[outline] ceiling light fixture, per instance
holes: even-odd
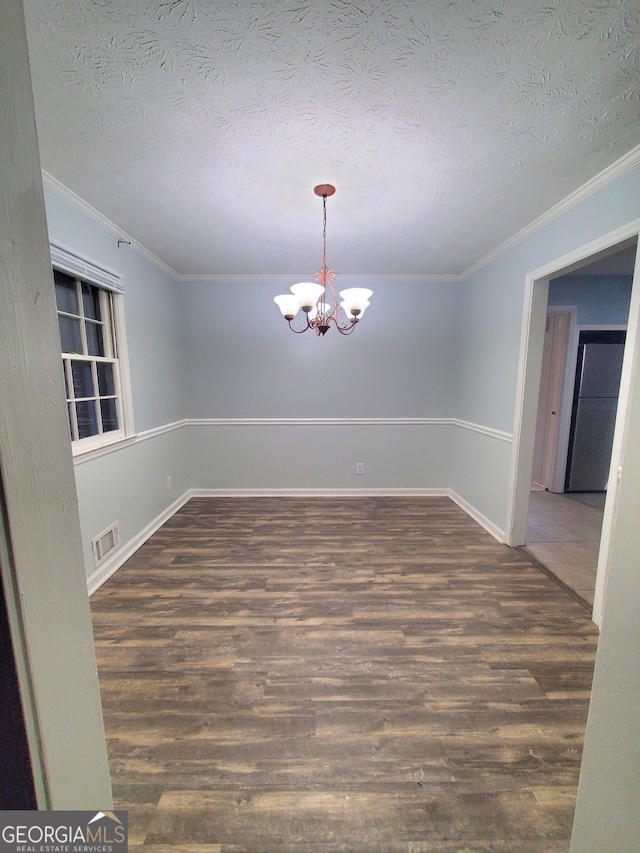
[[[335,271],[328,269],[326,257],[326,199],[335,193],[335,187],[329,184],[320,184],[314,188],[314,193],[323,199],[323,248],[322,267],[314,276],[315,282],[303,282],[295,284],[290,288],[291,294],[278,295],[274,299],[291,330],[299,334],[313,328],[317,335],[325,335],[332,322],[340,334],[347,335],[352,333],[368,305],[372,291],[365,288],[349,288],[339,292],[342,301],[338,302],[333,285],[336,275]],[[306,324],[300,328],[295,328],[291,323],[301,308],[306,318]]]

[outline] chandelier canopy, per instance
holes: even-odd
[[[342,301],[338,301],[333,285],[336,275],[335,271],[328,268],[326,254],[326,224],[327,220],[326,207],[327,198],[335,193],[335,187],[329,184],[320,184],[314,188],[315,194],[323,198],[323,246],[322,267],[314,276],[314,282],[303,282],[295,284],[290,288],[292,294],[282,294],[274,298],[291,330],[299,335],[312,328],[318,335],[325,335],[332,323],[341,334],[347,335],[352,333],[368,305],[372,291],[365,288],[350,288],[340,291],[339,295]],[[300,310],[304,312],[306,323],[299,328],[293,327],[292,322]]]

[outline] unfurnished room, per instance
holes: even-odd
[[[640,220],[640,1],[254,0],[6,0],[0,26],[0,317],[3,357],[0,361],[0,658],[0,802],[3,844],[19,843],[9,816],[20,812],[33,828],[63,812],[86,813],[94,840],[114,834],[131,853],[635,853],[640,832],[640,671],[640,443],[640,293],[636,257]]]

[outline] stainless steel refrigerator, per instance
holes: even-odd
[[[580,335],[565,487],[566,492],[601,492],[607,489],[625,339],[625,331],[583,331]]]

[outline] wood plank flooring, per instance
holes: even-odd
[[[597,635],[585,609],[517,551],[500,545],[447,498],[368,498],[349,499],[235,498],[190,500],[90,600],[116,807],[129,810],[131,853],[499,853],[564,853],[568,851]]]

